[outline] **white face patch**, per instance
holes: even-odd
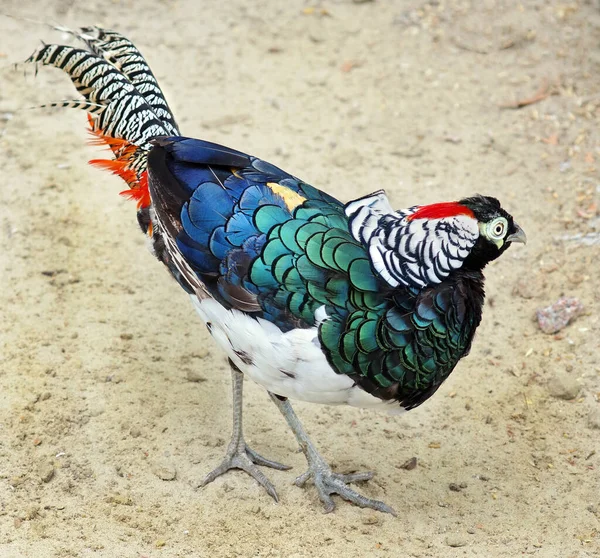
[[[453,270],[460,268],[479,238],[480,231],[477,220],[472,216],[461,214],[440,218],[409,218],[420,208],[414,207],[397,211],[392,210],[386,195],[381,191],[371,195],[349,203],[345,210],[349,218],[350,231],[354,238],[364,244],[368,249],[374,269],[391,287],[405,286],[421,288],[442,282]]]
[[[495,244],[500,250],[504,243],[504,238],[508,228],[508,222],[505,218],[500,216],[490,222],[479,223],[480,234]]]

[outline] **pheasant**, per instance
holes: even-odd
[[[154,253],[188,295],[212,337],[228,356],[233,386],[233,434],[222,463],[204,478],[203,486],[234,467],[251,475],[277,501],[277,490],[258,467],[290,468],[259,455],[245,443],[242,426],[243,377],[247,376],[265,388],[291,428],[308,461],[308,470],[294,481],[299,487],[312,480],[327,513],[334,509],[334,493],[359,506],[395,514],[393,507],[358,493],[348,484],[371,479],[373,473],[335,474],[308,437],[289,400],[402,412],[415,408],[431,397],[469,349],[482,316],[484,297],[483,268],[515,242],[526,242],[525,233],[494,197],[478,195],[454,201],[394,210],[383,190],[344,203],[267,162],[225,146],[182,136],[154,75],[136,47],[121,34],[94,26],[68,32],[84,42],[82,48],[56,44],[41,45],[26,62],[55,66],[68,74],[83,99],[49,104],[86,110],[93,137],[111,149],[114,159],[90,161],[122,177],[129,187],[122,194],[137,201],[137,219]]]

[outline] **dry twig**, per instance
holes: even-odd
[[[545,99],[550,95],[550,91],[548,81],[544,80],[542,84],[536,93],[529,97],[517,100],[512,102],[504,103],[499,105],[500,108],[509,109],[518,109],[541,101]]]

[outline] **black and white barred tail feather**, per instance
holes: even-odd
[[[99,111],[95,124],[104,134],[113,138],[124,139],[135,145],[146,149],[150,147],[149,141],[156,136],[169,135],[168,130],[135,86],[110,63],[96,54],[75,47],[49,44],[40,46],[26,62],[55,66],[68,74],[79,92],[88,103],[101,105],[105,108]]]
[[[104,29],[94,26],[81,28],[77,30],[73,30],[59,26],[54,29],[71,34],[84,42],[93,53],[104,58],[110,63],[135,86],[138,91],[146,100],[155,113],[160,119],[170,135],[179,135],[179,131],[173,115],[153,73],[145,59],[135,45],[128,39],[119,33],[111,30]]]
[[[49,107],[71,107],[85,110],[89,114],[92,131],[99,141],[107,144],[116,156],[114,161],[95,160],[91,162],[118,175],[126,181],[130,189],[122,193],[138,201],[138,221],[143,231],[151,237],[152,247],[157,257],[171,269],[179,282],[191,292],[195,292],[201,298],[205,297],[200,284],[191,277],[187,268],[175,274],[181,265],[173,266],[178,254],[171,245],[166,249],[169,239],[164,237],[161,223],[153,219],[154,211],[148,188],[147,157],[152,146],[151,141],[158,137],[180,135],[177,126],[162,92],[145,60],[134,45],[120,34],[95,27],[87,27],[76,31],[60,28],[56,30],[66,31],[85,42],[87,49],[55,44],[44,44],[35,51],[26,62],[54,66],[68,74],[83,99],[61,101],[45,105]]]
[[[119,33],[97,27],[85,27],[75,31],[62,27],[53,28],[71,34],[85,43],[86,48],[55,44],[42,44],[25,62],[36,64],[37,74],[37,63],[56,67],[68,74],[83,99],[79,100],[65,100],[43,105],[49,108],[65,107],[82,109],[88,112],[91,130],[97,139],[110,147],[115,157],[114,161],[95,160],[91,162],[120,175],[130,186],[129,196],[138,200],[138,207],[149,207],[150,203],[145,173],[147,165],[147,155],[151,148],[151,141],[157,137],[180,135],[167,102],[148,64],[133,43]]]
[[[62,100],[64,101],[59,101],[40,105],[34,108],[42,109],[46,108],[50,109],[59,108],[74,108],[83,110],[93,115],[98,115],[104,110],[105,106],[103,105],[83,100]]]
[[[76,108],[84,110],[91,115],[92,130],[106,140],[114,151],[114,144],[109,139],[122,140],[140,148],[131,156],[126,168],[135,170],[138,176],[146,169],[146,152],[150,149],[150,142],[154,137],[179,135],[179,131],[167,102],[148,64],[135,45],[119,33],[97,27],[85,27],[75,30],[55,25],[56,30],[69,33],[85,43],[88,50],[64,45],[42,44],[26,62],[55,66],[69,75],[78,91],[85,98],[81,100],[67,100],[41,105],[47,108]],[[120,153],[114,152],[118,160]]]

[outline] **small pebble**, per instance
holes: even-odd
[[[177,474],[175,468],[172,464],[164,462],[154,464],[152,471],[156,476],[162,480],[166,481],[170,481],[175,480]]]
[[[600,430],[600,408],[594,408],[590,410],[587,419],[587,426],[592,429]]]
[[[55,471],[54,467],[51,463],[42,463],[38,466],[37,471],[39,477],[42,482],[47,483],[54,477]]]
[[[102,415],[105,411],[105,402],[99,399],[94,398],[88,401],[88,410],[91,417],[96,417]]]
[[[406,470],[412,470],[416,468],[418,463],[418,461],[417,457],[412,457],[406,461],[401,465],[398,468]]]
[[[120,505],[132,506],[133,504],[131,497],[120,493],[116,493],[107,497],[106,501],[109,503],[112,503]]]
[[[540,329],[547,334],[553,334],[563,329],[573,320],[582,313],[584,308],[582,304],[577,298],[571,297],[562,297],[555,303],[545,308],[541,308],[537,310],[537,319]]]
[[[581,387],[574,378],[564,372],[556,372],[554,376],[550,378],[547,384],[547,389],[552,396],[558,399],[569,400],[576,398],[580,391]]]
[[[456,534],[452,534],[454,535],[449,535],[447,536],[445,541],[448,546],[453,547],[463,547],[467,545],[467,542],[465,538],[460,535]]]
[[[377,525],[381,523],[380,513],[379,515],[375,514],[370,514],[365,516],[362,519],[362,523],[365,525]]]
[[[519,278],[513,287],[512,294],[518,296],[525,299],[532,299],[536,294],[536,289],[534,284],[530,278]]]
[[[564,173],[569,171],[570,169],[571,171],[572,166],[570,161],[567,160],[562,162],[559,165],[559,169],[561,173]]]
[[[195,383],[203,382],[207,379],[196,371],[192,370],[188,370],[186,376],[187,381]]]
[[[24,475],[20,475],[22,476],[14,476],[9,479],[9,485],[14,488],[19,486],[25,482],[26,478]]]
[[[21,518],[30,521],[36,518],[39,514],[39,510],[40,510],[39,506],[34,504],[35,505],[28,506],[25,510],[24,514],[21,514]]]

